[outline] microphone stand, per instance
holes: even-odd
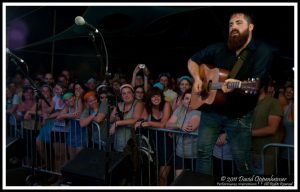
[[[111,176],[109,173],[109,171],[111,159],[110,153],[111,149],[111,137],[109,132],[110,126],[110,116],[111,112],[110,97],[108,97],[107,106],[106,123],[106,140],[107,138],[105,153],[105,182],[106,186],[110,186],[111,184]],[[105,77],[105,82],[108,88],[109,84],[109,77],[107,74]],[[107,95],[109,94],[108,92]]]
[[[25,69],[27,69],[26,73],[23,69],[14,58],[9,58],[16,66],[24,76],[27,79],[34,90],[35,99],[36,103],[35,117],[33,134],[32,141],[33,148],[32,149],[32,166],[31,171],[32,175],[27,176],[26,179],[26,183],[30,185],[36,185],[36,181],[35,177],[36,177],[35,173],[36,155],[36,146],[35,141],[37,134],[38,111],[39,105],[38,103],[40,99],[44,100],[46,104],[50,107],[50,104],[38,88],[35,83],[29,76],[28,71],[28,67]]]
[[[108,97],[107,106],[106,124],[107,132],[106,139],[107,137],[107,142],[106,146],[107,146],[106,150],[105,159],[105,183],[108,187],[109,186],[111,185],[112,173],[113,172],[109,173],[111,161],[112,159],[112,155],[114,155],[114,157],[117,157],[115,153],[112,153],[111,146],[112,139],[113,137],[109,134],[110,124],[110,117],[112,106],[117,106],[118,102],[118,101],[116,98],[117,96],[113,89],[110,85],[109,83],[109,79],[111,75],[110,73],[106,72],[105,75],[105,82],[107,89],[107,93]]]
[[[99,31],[101,30],[97,30],[97,32],[92,32],[91,30],[89,34],[96,50],[97,56],[98,60],[99,59],[101,66],[101,72],[99,73],[103,74],[102,73],[103,60],[101,59],[101,55],[99,50],[97,46],[95,41],[95,37],[94,33],[98,34],[100,37],[102,41],[105,54],[105,72],[104,77],[105,79],[107,75],[111,75],[108,71],[108,54],[106,44],[103,36],[101,32]]]
[[[105,152],[106,150],[105,157],[105,182],[106,186],[112,185],[111,184],[111,175],[109,172],[110,165],[111,159],[110,150],[111,152],[111,137],[109,133],[110,123],[110,116],[111,110],[110,101],[110,97],[108,97],[107,108],[106,122],[107,134],[106,136],[107,140],[106,147]],[[99,34],[101,38],[103,45],[105,53],[106,63],[104,78],[105,78],[105,83],[107,88],[110,87],[109,82],[109,78],[111,74],[108,71],[108,55],[106,46],[105,41],[100,31],[98,29],[96,33],[97,34]],[[89,34],[95,48],[97,55],[96,55],[98,59],[100,62],[100,75],[102,75],[103,71],[102,69],[103,65],[103,63],[102,56],[101,56],[99,48],[97,47],[96,40],[94,32],[90,31]]]
[[[93,32],[89,32],[89,34],[90,38],[93,43],[94,47],[96,51],[96,56],[98,60],[100,63],[100,75],[104,74],[103,73],[102,71],[103,64],[102,55],[101,57],[100,51],[97,45],[95,36]]]

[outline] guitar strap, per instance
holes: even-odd
[[[244,62],[247,58],[250,53],[250,50],[246,48],[247,49],[244,49],[240,55],[239,55],[237,60],[229,75],[229,78],[233,78],[234,79],[242,66]]]

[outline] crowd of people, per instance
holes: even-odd
[[[199,125],[204,121],[201,117],[201,111],[190,108],[190,103],[192,92],[193,79],[189,76],[178,77],[174,90],[170,84],[170,74],[166,73],[159,74],[157,82],[152,84],[148,82],[148,88],[146,92],[143,75],[135,80],[135,86],[126,82],[120,83],[119,79],[110,79],[111,83],[99,82],[95,79],[90,79],[85,82],[72,81],[67,78],[65,82],[57,80],[47,81],[52,77],[51,73],[46,73],[40,84],[40,90],[51,106],[46,105],[45,101],[40,99],[38,114],[43,121],[38,125],[39,133],[36,139],[37,150],[44,159],[47,155],[43,147],[45,143],[52,143],[55,154],[55,170],[59,170],[66,162],[68,158],[73,159],[84,147],[84,141],[78,142],[69,138],[73,135],[84,134],[80,130],[66,129],[63,119],[80,119],[80,125],[72,127],[86,127],[94,121],[100,124],[102,135],[109,133],[115,137],[113,150],[122,152],[130,137],[132,126],[136,130],[143,127],[174,129],[198,134]],[[268,155],[270,159],[266,159],[265,173],[261,168],[261,158],[260,153],[263,146],[269,143],[284,143],[293,145],[293,113],[294,109],[293,102],[293,85],[289,80],[284,84],[284,92],[280,92],[280,88],[273,80],[267,87],[261,90],[259,100],[255,109],[255,115],[252,130],[252,145],[253,165],[258,174],[265,174],[270,175],[275,173],[275,149],[269,150]],[[198,155],[197,150],[197,135],[188,140],[181,136],[177,135],[176,156],[172,157],[172,136],[163,137],[163,131],[158,136],[158,147],[160,170],[160,185],[166,185],[173,161],[172,159],[164,160],[164,155],[176,159],[176,177],[180,174],[183,166],[181,158],[185,158],[185,169],[191,169],[192,161],[195,167]],[[14,114],[18,120],[34,120],[36,109],[34,90],[30,84],[26,84],[27,80],[18,72],[7,84],[6,93],[6,113]],[[214,160],[213,166],[215,175],[230,175],[239,174],[232,160],[231,144],[225,130],[221,130],[215,144],[211,155]],[[287,151],[280,155],[281,161],[293,160],[292,151],[287,157]],[[33,130],[34,123],[26,123],[24,128],[29,131]],[[72,142],[67,149],[63,146],[66,139]],[[64,131],[70,131],[69,136],[63,135]],[[111,126],[107,128],[107,120]],[[47,121],[47,119],[56,119],[53,121]],[[288,164],[282,163],[282,167]],[[69,86],[65,83],[70,81]],[[87,137],[78,136],[82,139]],[[63,161],[61,157],[66,157]]]
[[[85,146],[86,141],[72,139],[72,135],[80,135],[80,138],[87,138],[83,130],[93,122],[99,123],[102,134],[113,138],[113,151],[123,152],[128,140],[140,129],[151,128],[178,130],[187,133],[195,133],[186,140],[181,134],[175,135],[158,132],[156,144],[158,157],[159,172],[159,185],[164,186],[170,184],[168,180],[172,167],[176,169],[175,178],[185,169],[191,169],[197,164],[195,171],[206,174],[218,176],[225,175],[276,175],[275,158],[280,159],[282,169],[279,174],[285,175],[287,160],[293,165],[293,152],[282,151],[277,158],[274,148],[267,150],[264,166],[262,166],[261,152],[264,146],[271,143],[277,143],[294,144],[294,89],[292,81],[287,81],[283,85],[279,84],[273,79],[265,79],[271,61],[268,48],[252,39],[252,33],[254,26],[249,16],[243,13],[235,13],[230,17],[229,28],[230,40],[227,46],[220,44],[210,46],[204,50],[193,55],[188,62],[188,69],[191,74],[175,78],[169,73],[160,73],[150,80],[150,66],[139,64],[135,67],[131,79],[127,78],[125,74],[116,74],[112,77],[100,80],[96,76],[82,81],[72,77],[72,71],[64,70],[56,76],[49,72],[34,78],[34,79],[45,99],[35,100],[35,90],[29,82],[21,73],[17,73],[7,79],[6,88],[6,112],[15,115],[17,120],[30,122],[37,114],[40,118],[39,133],[36,139],[37,150],[43,160],[46,156],[44,147],[46,143],[50,144],[54,151],[54,170],[59,171],[66,162],[74,158]],[[262,79],[262,85],[255,96],[242,93],[232,89],[222,87],[222,91],[228,95],[227,103],[216,107],[208,104],[198,106],[195,102],[206,98],[203,87],[204,81],[199,72],[199,66],[204,63],[219,63],[216,67],[231,70],[237,58],[247,46],[252,52],[240,71],[228,78],[223,86],[233,83],[239,83],[253,75]],[[67,119],[79,119],[77,125],[69,125]],[[24,124],[28,131],[33,131],[33,123]],[[247,33],[241,44],[236,38]],[[57,177],[54,184],[61,182],[61,178]],[[173,139],[177,139],[175,149],[173,147]],[[175,158],[175,165],[171,164]],[[177,151],[174,156],[173,150]],[[68,148],[63,144],[67,143]]]

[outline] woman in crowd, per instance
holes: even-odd
[[[178,79],[178,87],[177,94],[178,94],[177,98],[173,101],[172,106],[173,111],[175,111],[177,107],[181,106],[183,99],[182,100],[183,95],[186,91],[187,90],[191,88],[192,86],[193,81],[191,77],[187,76],[183,76]]]
[[[23,120],[25,113],[29,110],[35,105],[34,92],[33,88],[31,87],[23,87],[22,100],[22,101],[18,106],[16,112],[16,116],[18,120]]]
[[[109,131],[110,131],[110,135],[114,135],[115,139],[114,140],[114,149],[119,152],[123,152],[125,146],[126,146],[127,142],[132,136],[134,127],[133,127],[139,118],[140,118],[144,108],[144,104],[141,102],[137,101],[134,97],[134,91],[133,87],[129,84],[125,84],[120,87],[120,91],[122,98],[123,102],[119,102],[116,107],[115,106],[113,110],[110,117],[110,121],[112,124]]]
[[[141,127],[139,128],[148,127],[161,128],[165,128],[167,122],[171,114],[171,108],[170,103],[164,100],[164,96],[161,89],[154,87],[148,91],[145,104],[145,108],[143,112],[142,117],[143,121],[140,121],[135,124],[135,127]],[[163,186],[167,185],[168,177],[171,168],[172,162],[172,138],[165,132],[161,131],[157,131],[157,144],[156,148],[158,153],[159,163],[160,168],[159,173],[159,177],[160,185]],[[155,133],[151,135],[156,135]]]
[[[39,117],[38,119],[39,121],[37,127],[40,131],[40,132],[36,140],[37,150],[44,161],[47,156],[44,152],[44,145],[49,144],[51,139],[50,135],[52,126],[52,122],[47,120],[51,117],[50,116],[54,109],[54,104],[52,98],[52,90],[50,86],[46,84],[45,84],[41,87],[41,91],[44,97],[50,105],[50,106],[42,99],[39,100],[39,102],[38,106],[40,106],[38,110],[37,111]],[[27,130],[28,134],[32,134],[32,130],[34,129],[34,124],[30,122],[34,120],[36,112],[36,105],[33,105],[31,109],[27,111],[26,112],[24,116],[24,121],[23,125],[24,131]],[[29,136],[25,139],[27,140],[31,140]],[[30,145],[31,149],[33,145]]]
[[[77,146],[71,145],[75,143],[71,141],[67,142],[67,136],[74,132],[75,128],[80,127],[74,119],[78,119],[80,117],[81,113],[75,104],[75,95],[71,92],[66,92],[62,98],[65,104],[64,108],[58,112],[54,120],[51,135],[51,140],[53,145],[54,153],[54,170],[59,172],[64,165],[65,165],[68,160],[68,155],[67,151],[66,144],[69,144],[70,156],[72,159],[78,150]],[[58,180],[52,185],[57,185],[61,183],[63,178],[58,176]],[[76,139],[81,139],[80,137]]]
[[[149,88],[149,84],[148,80],[149,74],[150,73],[149,70],[145,64],[138,64],[135,68],[133,72],[132,79],[131,83],[132,87],[141,86],[143,87],[146,92],[147,92],[148,88]]]
[[[143,86],[136,86],[135,89],[135,93],[134,91],[135,97],[135,99],[139,101],[144,102],[145,100],[145,91]]]
[[[105,140],[107,132],[105,127],[102,126],[102,123],[107,115],[107,111],[108,105],[107,107],[107,102],[103,102],[99,103],[95,92],[91,91],[88,91],[84,96],[85,106],[86,106],[80,118],[80,125],[83,129],[91,125],[93,121],[97,122],[100,126],[100,130],[96,129],[96,127],[92,127],[92,148],[96,148],[101,149],[101,142]],[[99,139],[99,135],[100,133],[100,137]]]
[[[73,94],[74,92],[75,98],[75,104],[79,110],[80,111],[82,111],[84,108],[84,104],[83,97],[87,90],[87,88],[84,84],[79,82],[75,82],[74,85]]]
[[[195,168],[196,164],[197,152],[197,135],[187,135],[187,133],[192,133],[196,134],[200,123],[200,118],[201,112],[197,110],[193,110],[190,106],[191,94],[191,89],[187,89],[183,94],[181,98],[182,100],[182,105],[176,108],[176,109],[167,123],[166,127],[173,129],[179,129],[186,133],[180,134],[176,134],[176,157],[175,161],[176,173],[176,177],[179,176],[183,169],[191,169]]]

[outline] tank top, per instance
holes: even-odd
[[[121,112],[123,113],[124,117],[124,119],[128,119],[133,117],[134,109],[137,102],[137,100],[134,100],[133,103],[132,103],[130,108],[128,112],[127,110],[125,114],[123,110],[125,107],[125,103],[123,102],[121,103],[122,109],[121,107],[122,111]]]
[[[116,129],[114,141],[114,149],[119,152],[123,152],[124,147],[126,146],[127,142],[131,137],[132,135],[131,131],[132,125],[122,125],[124,126],[120,126],[117,128]],[[125,107],[125,103],[123,102],[121,103],[121,107],[123,115],[123,119],[129,119],[133,117],[134,111],[135,106],[137,102],[137,100],[134,100],[129,110],[125,114],[123,110]],[[119,105],[116,107],[119,108]]]
[[[151,113],[148,117],[148,121],[160,122],[162,118],[162,112],[160,112],[160,115],[158,119],[156,119]]]

